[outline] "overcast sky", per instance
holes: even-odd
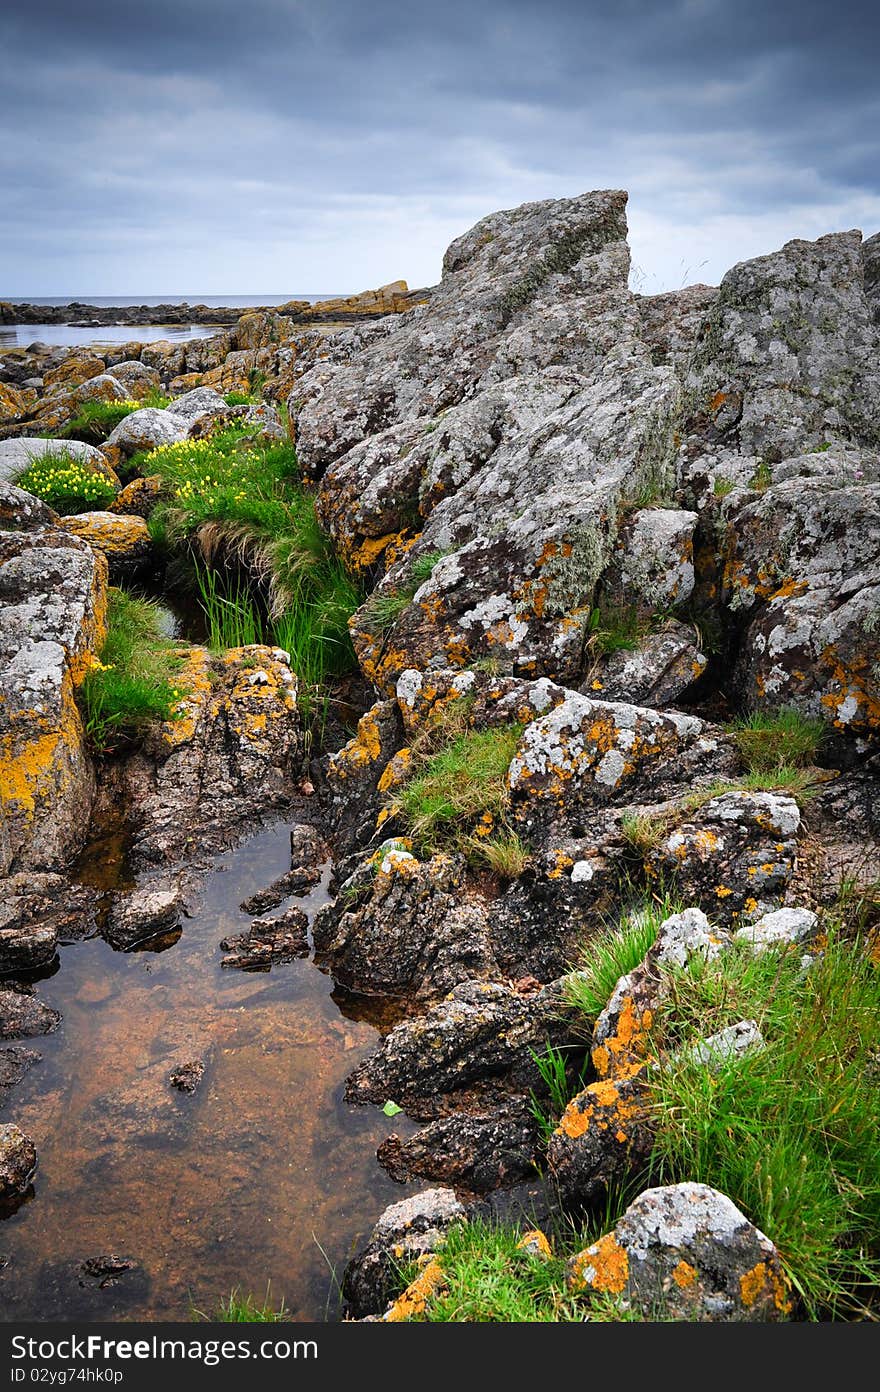
[[[0,30],[0,295],[352,292],[403,276],[413,286],[436,282],[445,245],[488,211],[612,186],[628,188],[630,235],[637,280],[647,292],[700,280],[716,282],[733,262],[773,249],[789,238],[860,226],[867,236],[880,229],[880,4],[872,0],[409,0],[3,0]]]

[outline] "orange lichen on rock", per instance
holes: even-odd
[[[778,1270],[765,1261],[761,1261],[740,1277],[740,1297],[745,1309],[751,1308],[757,1300],[770,1298],[776,1310],[783,1314],[787,1314],[790,1307],[783,1279]]]
[[[387,1322],[403,1322],[424,1313],[428,1300],[445,1285],[446,1278],[440,1263],[435,1256],[429,1256],[423,1268],[416,1277],[397,1298],[382,1319]]]
[[[646,1062],[649,1051],[649,1032],[653,1023],[653,1011],[649,1008],[640,1011],[632,997],[627,994],[622,1001],[614,1033],[591,1051],[592,1064],[600,1078],[610,1077],[620,1079],[631,1077],[638,1073]]]
[[[524,1233],[517,1243],[517,1249],[523,1251],[532,1256],[547,1260],[552,1256],[551,1246],[545,1234],[540,1229],[533,1229]]]
[[[694,1283],[697,1277],[696,1269],[682,1258],[672,1272],[672,1278],[676,1285],[681,1289],[686,1289]]]
[[[569,1290],[576,1292],[588,1289],[607,1294],[620,1294],[626,1287],[629,1276],[629,1260],[627,1252],[618,1242],[614,1234],[608,1233],[592,1246],[574,1257],[569,1264],[566,1280]]]

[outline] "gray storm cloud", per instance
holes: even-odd
[[[616,0],[615,4],[488,0],[428,7],[390,3],[194,0],[184,4],[22,3],[8,0],[2,14],[0,295],[87,293],[240,293],[354,290],[402,275],[416,285],[436,280],[445,244],[482,214],[502,206],[605,186],[629,188],[633,259],[646,290],[719,277],[729,264],[786,240],[856,225],[871,233],[880,225],[879,99],[876,78],[878,7],[858,0],[722,4],[712,0]]]

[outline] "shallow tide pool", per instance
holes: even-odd
[[[179,939],[165,950],[116,953],[100,938],[63,947],[59,971],[36,986],[38,996],[63,1014],[62,1025],[54,1035],[19,1042],[43,1055],[0,1112],[33,1136],[40,1159],[31,1197],[0,1224],[0,1319],[94,1318],[187,1320],[193,1307],[209,1314],[234,1287],[285,1301],[293,1319],[322,1320],[339,1316],[336,1276],[384,1206],[408,1192],[388,1179],[374,1157],[385,1134],[414,1130],[401,1115],[390,1121],[376,1109],[351,1109],[342,1098],[345,1077],[378,1040],[378,1027],[333,993],[332,981],[306,959],[258,974],[220,968],[220,939],[249,925],[238,903],[289,868],[289,826],[279,823],[219,858]],[[113,1254],[139,1264],[113,1284],[82,1275],[82,1261]],[[201,1057],[207,1066],[200,1088],[191,1097],[171,1089],[167,1077],[175,1065]],[[104,842],[83,862],[82,877],[99,883],[113,877],[113,845]],[[325,881],[301,904],[309,911],[326,899]]]

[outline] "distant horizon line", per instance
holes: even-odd
[[[198,303],[199,298],[218,299],[222,293],[235,298],[256,298],[263,297],[282,301],[305,297],[337,298],[360,293],[356,291],[308,292],[279,293],[271,292],[199,292],[199,296],[193,298],[193,291],[185,295],[174,292],[137,292],[133,294],[121,292],[86,292],[86,295],[63,292],[38,295],[26,294],[20,292],[0,293],[0,300],[22,303],[36,303],[47,300],[63,300],[68,303],[88,303],[87,296],[106,300],[111,298],[136,299],[138,294],[152,300],[165,296],[170,300],[186,299],[190,302]]]

